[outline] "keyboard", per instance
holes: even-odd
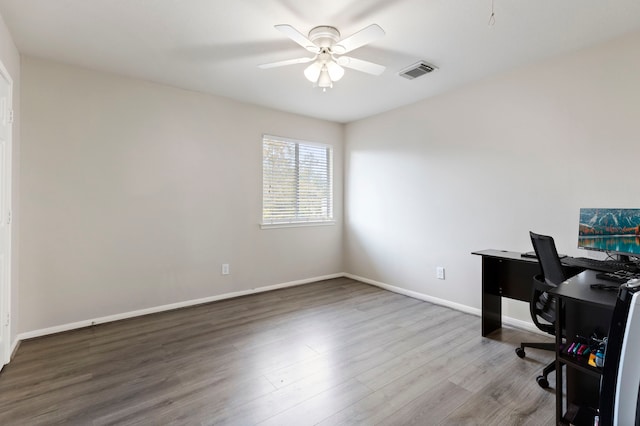
[[[597,278],[622,284],[625,283],[631,279],[640,278],[640,273],[627,271],[628,270],[619,270],[614,272],[601,272],[596,275]]]
[[[635,266],[629,264],[629,263],[612,260],[599,260],[581,257],[566,257],[561,260],[563,265],[593,270],[603,272],[613,273],[619,271],[627,271],[631,268],[635,268]]]

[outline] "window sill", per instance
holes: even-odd
[[[328,226],[335,225],[336,221],[324,221],[320,222],[303,222],[289,223],[267,224],[260,224],[260,229],[274,229],[281,228],[304,227]]]

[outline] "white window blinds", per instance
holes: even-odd
[[[331,146],[299,141],[278,137],[263,135],[263,204],[262,225],[300,224],[324,222],[333,222],[333,151]]]

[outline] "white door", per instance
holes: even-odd
[[[11,231],[11,213],[10,209],[11,191],[11,135],[13,116],[11,97],[12,80],[0,62],[0,369],[9,362],[11,346],[10,337],[10,297]]]

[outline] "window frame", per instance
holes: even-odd
[[[261,207],[260,228],[265,229],[295,227],[324,226],[335,225],[334,208],[335,193],[334,182],[334,146],[330,144],[290,138],[268,134],[263,134],[261,141],[262,152],[261,159],[262,180],[261,191]],[[314,147],[321,147],[329,150],[329,160],[327,163],[328,170],[327,175],[329,181],[328,186],[329,197],[328,202],[329,206],[329,216],[327,219],[307,218],[309,219],[289,217],[287,221],[276,222],[270,221],[265,221],[264,211],[265,207],[265,183],[264,154],[265,142],[270,140],[280,142],[296,144],[296,186],[298,186],[300,181],[300,163],[298,155],[300,145]],[[296,194],[296,200],[299,200],[299,194]],[[296,201],[296,210],[300,203]]]

